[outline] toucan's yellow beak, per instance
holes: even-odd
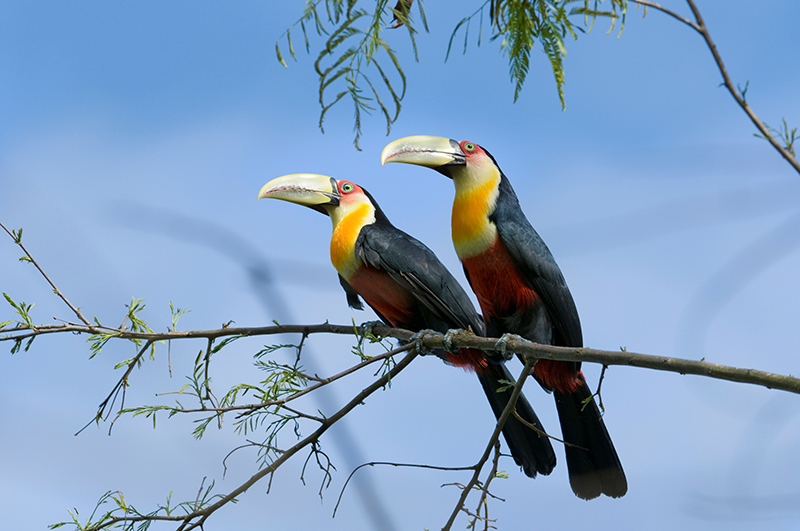
[[[388,162],[401,162],[419,165],[436,169],[444,166],[461,165],[466,164],[466,156],[457,141],[443,137],[423,135],[415,135],[396,140],[388,144],[381,153],[381,161],[382,165]]]
[[[258,199],[265,198],[274,198],[310,207],[325,213],[321,207],[325,205],[338,206],[340,197],[336,180],[327,176],[316,174],[290,174],[272,180],[263,186],[259,192]]]

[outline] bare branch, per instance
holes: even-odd
[[[181,516],[170,516],[150,515],[139,517],[113,517],[94,527],[88,528],[87,531],[97,531],[114,525],[120,522],[131,522],[163,520],[182,522],[177,531],[188,531],[192,529],[201,528],[209,516],[247,490],[267,475],[271,474],[285,462],[304,448],[317,442],[326,431],[343,417],[359,405],[374,392],[384,387],[390,380],[398,375],[417,355],[417,349],[413,349],[393,367],[393,369],[356,395],[353,399],[334,414],[323,421],[321,426],[308,436],[283,453],[274,461],[260,470],[244,483],[214,503],[201,510],[194,511]]]
[[[683,374],[690,374],[761,386],[800,394],[800,378],[752,369],[739,368],[713,363],[624,351],[610,351],[588,348],[561,347],[511,340],[506,343],[506,351],[544,359],[598,363],[602,365],[621,365],[652,369]],[[280,334],[314,334],[321,333],[353,335],[355,328],[351,325],[337,325],[325,323],[316,325],[279,325],[260,327],[229,327],[211,330],[155,332],[151,333],[114,329],[115,337],[151,341],[239,336],[245,337]],[[22,328],[9,329],[6,335],[0,337],[0,341],[14,341],[19,337],[61,332],[76,333],[108,333],[109,328],[70,324],[49,328],[45,330]],[[498,338],[473,337],[453,337],[452,348],[472,347],[488,351],[496,350]],[[405,341],[409,341],[415,332],[378,325],[372,328],[373,333],[379,336],[396,338]],[[431,349],[444,347],[442,335],[428,334],[419,340],[422,346]],[[356,333],[363,333],[362,327],[355,327]]]
[[[626,351],[607,351],[589,348],[558,347],[514,340],[506,341],[506,351],[527,355],[542,359],[589,362],[605,365],[623,365],[686,374],[690,374],[743,383],[747,383],[800,394],[800,379],[793,377],[751,369],[737,368],[713,363],[637,353]],[[479,348],[483,350],[494,350],[497,340],[492,338],[471,337],[467,338],[455,338],[452,342],[455,348],[468,347]],[[433,335],[424,338],[423,345],[429,348],[442,348],[442,340],[440,336]],[[375,333],[385,333],[380,328],[375,327]]]
[[[101,402],[94,418],[74,434],[77,436],[82,432],[90,425],[94,422],[98,422],[105,417],[107,419],[121,391],[122,397],[120,406],[120,413],[124,406],[125,390],[128,384],[128,379],[134,368],[139,362],[144,354],[152,344],[153,340],[147,340],[135,356],[128,364],[125,372],[120,378],[109,394],[106,399]],[[109,427],[109,436],[117,418],[119,418],[121,412],[114,420]],[[0,337],[0,342],[4,339]]]
[[[696,24],[690,20],[686,18],[681,16],[674,12],[666,8],[655,2],[648,0],[630,0],[640,5],[645,6],[645,15],[646,13],[646,8],[649,7],[662,12],[670,16],[691,27],[697,31],[701,33],[701,28]]]
[[[631,0],[635,3],[661,11],[689,26],[700,34],[705,41],[723,78],[723,84],[737,103],[748,116],[759,131],[761,137],[767,140],[796,171],[800,174],[800,163],[786,147],[782,146],[769,130],[768,126],[761,121],[746,101],[743,93],[731,81],[724,63],[694,0],[686,0],[695,18],[695,23],[649,0]]]
[[[244,337],[291,333],[301,333],[304,339],[311,333],[358,334],[363,335],[369,329],[348,325],[332,325],[327,323],[316,325],[279,325],[263,327],[224,327],[214,330],[190,331],[170,330],[166,332],[138,331],[89,323],[71,303],[60,293],[41,268],[37,265],[40,272],[70,308],[80,317],[84,324],[65,322],[61,325],[29,326],[19,326],[5,331],[0,340],[18,342],[40,335],[55,333],[81,333],[146,342],[128,366],[127,370],[98,412],[102,417],[102,409],[121,387],[148,347],[152,348],[155,342],[176,339],[204,338],[208,341],[209,349],[214,340],[223,337]],[[800,394],[800,379],[753,369],[738,368],[705,362],[635,353],[626,351],[620,352],[583,348],[558,347],[518,341],[508,341],[505,346],[507,351],[543,359],[600,363],[605,366],[614,365],[624,365],[687,374],[693,374],[743,383],[747,383]],[[471,347],[489,351],[495,351],[498,339],[457,336],[451,343],[454,348]],[[378,325],[371,328],[375,335],[409,341],[414,336],[414,332]],[[427,334],[417,340],[426,348],[444,348],[443,335]],[[24,251],[31,261],[34,260],[21,244],[21,230],[16,234],[0,225]],[[694,11],[700,25],[708,35],[692,0],[688,0]],[[729,84],[728,78],[720,59],[721,70]],[[719,57],[714,49],[715,58]]]
[[[53,289],[54,293],[58,295],[84,324],[88,326],[91,326],[89,321],[85,318],[80,309],[72,305],[68,299],[64,295],[52,281],[28,251],[22,243],[21,238],[21,228],[20,231],[20,235],[17,236],[6,228],[1,222],[0,227],[9,235],[25,254],[29,262],[33,264]]]
[[[320,388],[355,372],[366,366],[376,362],[385,360],[397,354],[406,352],[415,346],[412,344],[407,344],[389,351],[372,357],[348,368],[335,375],[325,378],[315,378],[316,384],[303,389],[291,395],[276,399],[259,403],[226,406],[211,408],[207,407],[201,408],[176,408],[171,411],[178,413],[225,413],[235,411],[242,411],[235,418],[240,419],[261,409],[276,405],[283,405],[295,400]],[[175,394],[173,393],[162,393],[165,394]]]
[[[537,359],[533,357],[528,357],[525,365],[518,379],[508,403],[502,413],[498,420],[493,433],[481,458],[475,466],[475,470],[473,476],[463,489],[457,504],[445,526],[443,526],[442,531],[446,531],[450,530],[458,514],[465,505],[466,499],[474,486],[478,485],[480,473],[484,465],[489,458],[493,449],[498,442],[501,431],[506,421],[514,409],[526,378],[532,371]]]
[[[343,495],[350,481],[359,469],[369,466],[376,466],[381,465],[397,467],[419,468],[432,470],[445,471],[461,471],[474,470],[475,466],[463,467],[448,467],[423,464],[415,464],[388,462],[371,462],[361,464],[352,471],[345,482],[340,493],[333,511],[333,517],[335,517],[339,506],[342,500]]]

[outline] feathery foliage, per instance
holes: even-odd
[[[30,311],[34,305],[23,302],[16,303],[7,293],[3,292],[3,296],[16,313],[20,316],[21,320],[9,320],[0,322],[0,330],[11,324],[15,324],[14,329],[36,329],[30,315]],[[19,338],[15,338],[10,352],[13,354],[20,352],[20,350],[27,352],[36,336],[32,336],[27,339],[23,348],[23,339]],[[4,335],[0,337],[4,338],[9,337]],[[19,237],[21,238],[21,228]]]
[[[782,129],[776,129],[764,122],[764,125],[767,130],[773,137],[777,137],[786,149],[794,158],[796,155],[794,148],[794,144],[797,139],[797,134],[798,128],[796,127],[790,129],[788,124],[785,118],[782,118]],[[755,133],[754,136],[763,139],[767,139],[766,135]]]
[[[470,23],[478,17],[479,23],[479,34],[477,43],[480,47],[483,24],[483,13],[487,6],[492,30],[491,41],[501,39],[501,50],[509,59],[509,73],[514,86],[514,102],[518,99],[530,68],[530,55],[536,42],[540,43],[549,61],[554,76],[561,105],[565,109],[564,87],[565,81],[563,60],[567,50],[564,39],[568,35],[577,40],[578,32],[584,32],[590,29],[598,17],[609,17],[612,22],[609,31],[613,30],[617,18],[624,19],[627,8],[627,0],[610,0],[610,9],[601,9],[602,0],[486,0],[477,10],[457,24],[451,36],[447,52],[449,58],[453,40],[462,27],[465,31],[464,54],[467,49]]]
[[[396,54],[382,34],[385,29],[406,26],[416,60],[418,51],[410,9],[414,2],[401,0],[392,9],[388,0],[361,1],[357,0],[307,0],[301,17],[284,32],[276,42],[276,55],[279,62],[288,68],[282,48],[296,61],[293,34],[301,33],[307,54],[311,52],[310,32],[325,39],[313,65],[319,77],[320,128],[324,131],[323,124],[328,111],[343,100],[352,102],[354,115],[354,144],[358,150],[364,115],[379,110],[385,121],[388,135],[399,115],[406,88],[406,77]],[[457,23],[451,35],[445,59],[449,57],[455,35],[464,28],[464,54],[468,47],[470,26],[476,19],[479,25],[477,43],[480,47],[484,15],[487,6],[492,30],[491,40],[501,39],[500,51],[508,57],[510,77],[514,85],[514,102],[518,99],[530,69],[531,52],[538,41],[551,64],[562,109],[565,107],[564,88],[565,81],[563,60],[566,53],[565,36],[577,39],[577,32],[589,31],[598,17],[610,17],[612,30],[618,17],[624,21],[628,0],[609,0],[608,9],[602,9],[603,0],[486,0],[477,10]],[[422,3],[417,1],[417,10],[424,29],[429,30]],[[395,23],[386,26],[393,17]]]
[[[319,127],[324,131],[323,125],[326,114],[335,105],[347,97],[353,105],[354,113],[355,148],[360,149],[359,143],[362,133],[362,114],[370,114],[378,108],[385,121],[388,135],[392,125],[399,115],[406,88],[406,79],[395,52],[381,35],[389,20],[394,17],[406,27],[416,56],[417,51],[415,38],[416,30],[411,23],[408,10],[389,8],[389,0],[376,0],[375,8],[371,10],[356,8],[357,0],[324,0],[325,12],[320,16],[322,0],[308,0],[301,18],[286,30],[276,42],[276,55],[281,64],[288,68],[281,51],[281,42],[285,40],[285,45],[293,59],[297,60],[292,39],[292,31],[299,27],[304,39],[306,51],[310,53],[309,31],[307,26],[313,26],[313,30],[318,36],[326,38],[313,66],[319,77],[319,101],[321,108]],[[425,25],[424,11],[418,1],[420,15]],[[335,95],[329,97],[331,90]]]

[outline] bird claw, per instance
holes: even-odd
[[[443,346],[446,352],[453,354],[454,352],[454,348],[452,344],[453,339],[462,334],[466,334],[466,331],[462,329],[448,329],[443,338]]]
[[[504,360],[509,360],[513,358],[513,353],[507,353],[507,342],[514,340],[526,342],[532,342],[526,339],[521,336],[515,334],[505,333],[501,337],[495,344],[495,350],[500,353]]]
[[[374,336],[372,330],[374,326],[385,326],[384,322],[377,320],[371,321],[366,321],[361,324],[362,331],[361,336],[363,338],[369,336]]]
[[[414,343],[416,349],[419,354],[423,356],[432,352],[432,349],[427,348],[422,344],[422,340],[425,335],[441,335],[441,333],[435,330],[429,329],[422,329],[409,338],[408,343]]]
[[[385,326],[384,322],[376,320],[371,321],[366,321],[361,324],[361,332],[358,336],[358,347],[362,346],[365,339],[369,339],[371,343],[379,339],[373,334],[372,330],[374,326]]]

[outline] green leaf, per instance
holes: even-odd
[[[787,122],[785,118],[782,118],[783,130],[776,129],[764,122],[763,123],[769,134],[777,138],[784,144],[784,148],[789,152],[791,156],[795,156],[794,144],[797,139],[797,134],[798,128],[796,127],[790,130]],[[766,136],[755,132],[754,136],[762,139],[767,140]]]
[[[35,329],[35,327],[29,313],[32,308],[33,308],[34,304],[27,304],[24,302],[16,303],[7,293],[3,292],[3,295],[7,302],[13,307],[15,311],[23,320],[17,322],[25,328]]]
[[[97,355],[101,354],[103,348],[110,339],[114,337],[118,337],[118,333],[104,333],[102,334],[95,334],[90,336],[87,340],[89,344],[90,352],[90,359],[93,359]]]
[[[259,351],[254,355],[254,359],[259,359],[264,356],[272,353],[283,348],[293,348],[297,349],[298,347],[297,345],[287,344],[278,344],[274,345],[266,345]]]
[[[187,309],[176,308],[171,300],[169,304],[172,317],[172,330],[177,330],[177,325],[178,321],[181,317],[187,313],[191,312],[191,310]]]
[[[531,67],[530,59],[533,46],[538,41],[549,60],[561,105],[565,108],[564,86],[565,82],[563,59],[567,52],[564,37],[568,34],[577,40],[578,33],[586,30],[576,26],[571,18],[578,17],[583,18],[583,24],[590,30],[596,18],[601,17],[611,18],[611,32],[618,17],[624,22],[628,0],[611,0],[609,9],[599,9],[603,0],[595,0],[590,4],[589,0],[553,0],[549,1],[517,0],[487,0],[474,12],[457,23],[448,43],[446,61],[449,56],[455,36],[463,27],[465,35],[464,53],[467,49],[470,23],[475,17],[479,17],[479,28],[477,42],[480,47],[483,25],[483,10],[488,4],[492,31],[491,41],[500,39],[502,53],[508,57],[510,78],[514,86],[514,102],[518,100]],[[567,10],[568,6],[576,3],[582,6]]]
[[[379,108],[389,131],[392,124],[397,118],[401,109],[400,102],[405,94],[406,80],[393,51],[381,37],[385,24],[382,18],[393,13],[386,0],[377,0],[373,12],[356,6],[358,0],[326,0],[327,23],[320,19],[316,9],[320,2],[307,2],[303,15],[293,26],[299,23],[306,39],[306,50],[310,49],[304,21],[314,19],[318,35],[329,35],[321,48],[313,67],[319,76],[320,129],[324,132],[324,122],[327,112],[347,96],[353,105],[355,138],[354,143],[358,150],[363,114]],[[402,90],[394,90],[392,78],[375,61],[385,54],[388,55],[397,70],[403,85]],[[415,30],[406,17],[409,34],[416,58],[418,54],[414,37]],[[382,84],[374,84],[374,70],[381,76]],[[287,42],[291,48],[290,28],[286,30]],[[332,90],[336,93],[332,100],[326,95]],[[390,109],[387,96],[391,98],[394,109]],[[420,11],[424,21],[424,12]]]
[[[471,18],[474,14],[469,17],[467,17],[458,22],[453,31],[449,40],[447,49],[445,57],[445,63],[448,59],[450,54],[453,40],[461,26],[466,23],[468,25]],[[466,53],[466,45],[464,51]]]
[[[280,47],[278,42],[276,42],[275,49],[277,58],[282,65],[286,68],[288,69],[288,66],[284,60],[280,51]]]
[[[517,382],[501,379],[497,381],[502,384],[496,391],[496,393],[501,393],[514,388]]]

